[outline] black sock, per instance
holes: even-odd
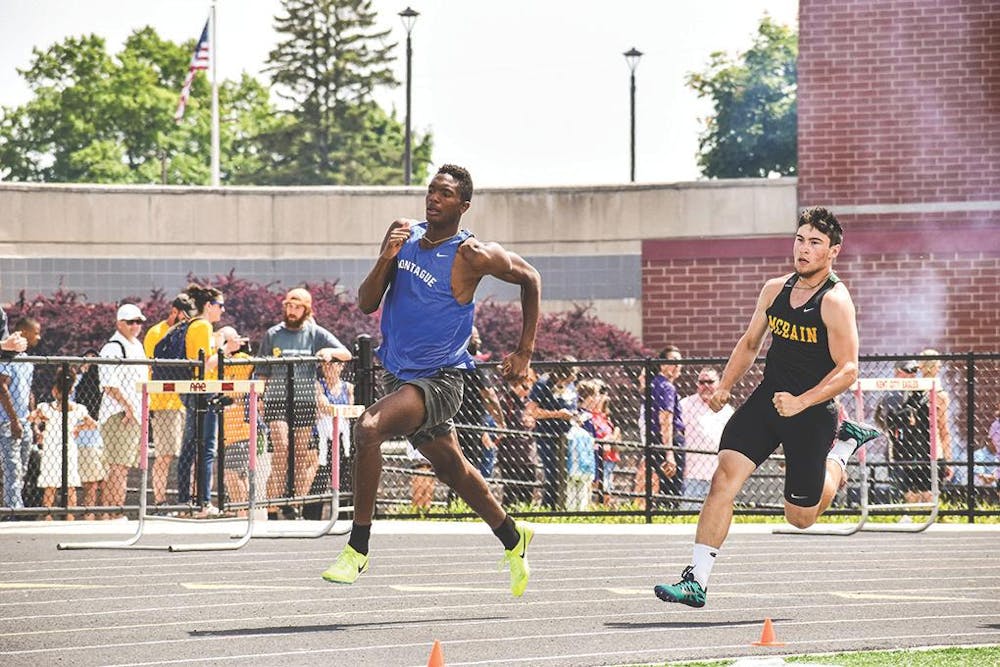
[[[517,545],[520,539],[520,536],[515,527],[515,523],[511,517],[507,515],[504,520],[493,532],[498,539],[502,542],[506,550],[513,550]]]
[[[371,524],[363,525],[352,523],[351,531],[348,543],[354,550],[363,555],[367,555],[369,551],[369,541],[371,529]]]

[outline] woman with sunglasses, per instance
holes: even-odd
[[[192,502],[192,474],[197,448],[197,418],[201,415],[202,452],[198,479],[195,483],[196,492],[200,492],[197,503],[203,507],[204,514],[210,516],[218,513],[218,509],[211,504],[212,471],[216,453],[219,412],[208,404],[208,396],[204,394],[182,394],[181,398],[186,411],[183,440],[178,462],[178,502],[184,505]],[[219,322],[225,309],[225,300],[221,291],[214,287],[192,283],[184,290],[194,302],[197,315],[190,319],[186,332],[185,343],[186,358],[198,361],[200,352],[205,354],[205,379],[213,379],[217,377],[218,360],[214,325]],[[230,337],[223,345],[224,354],[229,355],[236,351],[241,344],[238,337]]]

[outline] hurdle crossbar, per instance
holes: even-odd
[[[930,445],[930,470],[933,501],[924,503],[888,504],[869,505],[868,501],[870,488],[865,448],[858,450],[858,459],[860,476],[859,499],[859,517],[856,523],[840,528],[819,524],[803,529],[782,525],[773,530],[773,534],[851,535],[863,530],[875,532],[921,532],[937,521],[939,493],[937,451],[938,447],[936,410],[931,409],[929,413]],[[936,405],[936,383],[934,378],[859,378],[849,389],[855,394],[856,416],[859,421],[864,421],[863,391],[928,391],[930,395],[929,401],[931,406]],[[870,510],[891,509],[914,509],[925,508],[931,510],[928,518],[922,524],[902,525],[868,524]]]

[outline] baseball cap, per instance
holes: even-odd
[[[895,363],[895,369],[903,371],[909,373],[915,373],[918,369],[918,365],[916,361],[912,360],[900,360]]]
[[[146,317],[142,313],[138,306],[134,304],[123,304],[118,309],[116,319],[120,321],[139,320],[145,321]]]
[[[287,293],[285,299],[283,300],[283,304],[294,303],[305,307],[311,309],[312,303],[312,298],[310,293],[304,288],[294,288]]]

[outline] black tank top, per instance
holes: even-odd
[[[821,318],[820,307],[823,296],[841,280],[832,272],[827,280],[806,303],[798,308],[791,308],[790,297],[794,286],[798,280],[797,273],[791,276],[766,312],[772,339],[765,363],[764,382],[777,391],[786,391],[796,396],[813,387],[835,367],[829,349],[827,330]]]

